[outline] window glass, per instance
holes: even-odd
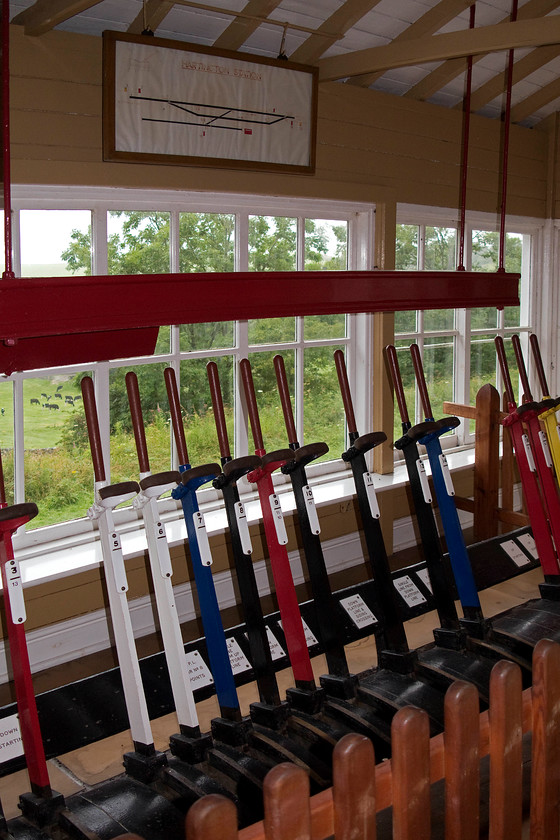
[[[397,224],[396,229],[396,241],[395,266],[397,270],[411,270],[413,271],[418,269],[418,226],[414,225]]]
[[[443,401],[453,401],[454,392],[453,383],[454,343],[453,339],[445,338],[430,337],[425,339],[423,353],[423,366],[429,399],[431,403],[432,414],[436,420],[443,416]]]
[[[297,267],[296,251],[297,237],[297,219],[285,217],[249,216],[249,271],[294,271]],[[249,343],[254,345],[276,342],[286,342],[293,341],[295,337],[295,317],[284,317],[273,319],[251,319],[248,323]]]
[[[108,249],[108,274],[139,274],[168,273],[170,269],[170,214],[165,212],[117,211],[109,211],[107,221]]]
[[[180,212],[179,217],[179,270],[185,273],[208,272],[234,272],[235,215],[229,214]]]
[[[0,381],[0,450],[4,482],[4,488],[7,504],[13,504],[14,500],[14,446],[13,431],[14,427],[13,418],[13,384],[10,382],[4,382]]]
[[[184,427],[190,464],[196,466],[207,463],[220,463],[220,454],[207,374],[207,359],[189,359],[181,362],[180,369],[179,394],[184,421]],[[224,406],[231,455],[234,456],[234,405],[233,356],[224,356],[213,359],[217,364]]]
[[[81,375],[68,375],[60,374],[42,378],[30,378],[23,381],[24,454],[25,498],[38,504],[40,514],[28,524],[28,529],[84,517],[93,499],[93,474],[80,386]]]
[[[20,239],[21,273],[23,277],[38,277],[61,276],[69,274],[84,275],[92,275],[91,234],[91,212],[87,210],[21,210],[20,215]]]
[[[529,238],[519,234],[511,233],[506,233],[505,252],[506,271],[522,274],[524,248],[530,248],[530,243]],[[520,325],[520,306],[509,306],[504,308],[504,323],[505,327],[514,327]],[[519,293],[521,290],[521,280],[519,286]]]
[[[276,352],[259,352],[249,354],[262,433],[265,450],[268,452],[288,446],[288,440],[279,397],[273,361]],[[290,389],[293,396],[294,388],[295,352],[282,350],[286,372]],[[254,451],[252,434],[250,429],[249,440],[249,451]]]
[[[164,378],[164,370],[168,365],[161,363],[114,368],[110,371],[109,386],[110,414],[110,443],[111,483],[137,480],[139,473],[139,466],[130,413],[125,379],[127,371],[134,371],[137,375],[150,468],[153,473],[170,469],[170,429],[166,410],[167,396]]]
[[[304,421],[304,433],[305,443],[326,442],[330,451],[319,460],[336,460],[347,447],[344,410],[333,354],[337,347],[330,346],[321,348],[307,348],[304,352],[303,413]]]
[[[348,233],[348,226],[347,222],[305,219],[305,270],[347,270]],[[324,316],[304,316],[304,339],[325,339],[342,337],[346,336],[346,318],[344,314]]]

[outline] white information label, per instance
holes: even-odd
[[[546,464],[549,469],[552,469],[553,465],[552,459],[545,432],[541,430],[539,433],[539,437],[541,444],[542,449]]]
[[[196,532],[198,546],[202,565],[208,567],[212,565],[212,557],[209,544],[208,535],[205,526],[204,516],[200,511],[196,511],[193,515],[193,519]]]
[[[6,564],[6,574],[8,585],[8,597],[13,624],[20,625],[24,623],[26,616],[22,581],[18,563],[14,558]]]
[[[426,603],[426,599],[409,575],[405,575],[394,580],[395,587],[408,606],[411,607],[425,603]]]
[[[454,496],[455,494],[454,488],[447,460],[443,453],[439,455],[439,461],[441,469],[442,475],[447,492],[449,496]]]
[[[432,500],[428,479],[423,461],[419,460],[416,463],[416,464],[424,499],[427,504],[431,504]]]
[[[270,648],[272,660],[274,661],[281,658],[285,657],[286,653],[269,627],[266,627],[267,636]]]
[[[519,567],[531,563],[527,556],[514,540],[508,540],[501,543],[501,547],[514,563]]]
[[[191,687],[194,690],[214,684],[214,680],[208,667],[198,651],[195,650],[186,654],[187,671]]]
[[[128,591],[128,584],[122,551],[120,536],[116,531],[112,531],[109,536],[110,543],[112,554],[113,573],[117,590],[121,594]]]
[[[0,720],[0,764],[14,759],[24,754],[23,744],[20,729],[18,715],[14,714]]]
[[[517,538],[518,540],[535,560],[539,559],[535,541],[532,535],[527,533],[522,535]]]
[[[318,644],[318,641],[304,620],[302,618],[302,623],[307,647],[311,647]],[[282,621],[279,621],[278,624],[283,629]]]
[[[252,546],[247,519],[244,506],[240,501],[239,501],[234,504],[235,515],[242,547],[243,553],[247,555],[252,554]]]
[[[234,675],[251,669],[251,664],[243,652],[237,640],[233,637],[228,637],[226,641],[229,658]]]
[[[286,545],[288,542],[288,538],[279,498],[278,498],[277,494],[274,493],[269,496],[269,502],[275,527],[278,541],[280,545]]]
[[[417,574],[418,576],[430,592],[433,594],[433,591],[429,574],[427,567],[422,569],[418,570]]]
[[[354,595],[340,600],[340,603],[346,611],[358,629],[377,623],[377,619],[371,611],[363,599],[358,593]]]
[[[527,434],[522,434],[522,440],[526,455],[529,467],[531,472],[535,472],[536,470],[533,454],[531,449],[529,440]]]
[[[303,487],[304,497],[311,530],[314,534],[319,535],[321,531],[318,517],[313,495],[312,489],[307,485]]]
[[[375,490],[373,480],[372,474],[366,471],[363,475],[364,484],[369,504],[371,514],[373,518],[378,519],[380,518],[380,512]]]
[[[153,525],[155,540],[155,545],[157,552],[158,560],[161,576],[164,578],[171,578],[173,573],[169,549],[167,543],[165,527],[159,519],[153,520]]]

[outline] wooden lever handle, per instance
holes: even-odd
[[[531,389],[523,355],[519,336],[515,333],[511,338],[517,365],[523,391],[523,400],[526,402],[532,402],[533,400]]]
[[[137,376],[135,372],[130,371],[125,375],[125,380],[130,411],[140,471],[144,473],[150,470],[144,425]]]
[[[222,394],[217,364],[212,361],[207,364],[207,374],[209,382],[211,397],[216,428],[221,457],[230,459],[231,455],[224,410]]]
[[[164,377],[167,391],[172,423],[179,461],[181,465],[185,465],[189,463],[188,458],[188,454],[184,430],[175,372],[172,368],[166,368],[164,372]]]
[[[541,354],[538,339],[536,334],[531,334],[529,338],[537,373],[543,396],[552,396],[549,391]]]
[[[275,369],[277,382],[289,443],[293,444],[297,443],[297,434],[290,395],[284,361],[282,355],[276,355],[273,361]]]
[[[348,430],[349,434],[357,434],[357,428],[350,389],[348,379],[346,366],[343,351],[337,349],[334,353],[334,357],[337,374],[347,422]]]
[[[255,450],[264,450],[262,434],[251,368],[250,363],[248,359],[242,359],[240,363],[241,376],[246,399],[250,422],[253,438]]]
[[[410,423],[403,384],[399,366],[396,348],[392,344],[385,347],[386,360],[387,358],[390,373],[394,388],[402,423],[406,425]]]
[[[95,396],[93,380],[88,375],[81,380],[81,387],[89,441],[95,478],[96,482],[105,481],[106,476],[102,450]]]
[[[412,344],[410,347],[410,351],[421,401],[425,418],[432,418],[433,416],[431,405],[426,383],[420,351],[417,344]]]
[[[514,393],[504,346],[503,338],[499,335],[495,337],[495,343],[499,364],[504,382],[504,386],[508,403],[515,407],[515,400]]]

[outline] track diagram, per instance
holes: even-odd
[[[245,131],[249,125],[272,126],[283,121],[295,119],[294,115],[224,106],[214,105],[138,95],[130,95],[130,99],[167,104],[193,117],[193,121],[159,117],[142,117],[143,121],[168,123],[207,128],[213,128],[238,131]],[[242,123],[242,125],[221,124],[225,123]]]

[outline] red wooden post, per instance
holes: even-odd
[[[430,740],[428,715],[424,711],[414,707],[406,707],[399,710],[394,717],[391,728],[392,736],[393,804],[393,840],[429,840],[431,832],[430,795]]]
[[[479,766],[479,744],[480,740],[479,701],[478,693],[473,684],[457,680],[448,690],[445,697],[445,730],[444,734],[445,758],[445,840],[479,840],[479,801],[480,797]]]
[[[333,753],[333,795],[335,836],[336,840],[376,840],[375,762],[374,749],[371,741],[364,736],[352,733],[345,736],[337,743]]]
[[[491,674],[489,719],[490,729],[490,812],[489,840],[520,840],[522,833],[522,682],[520,668],[512,662],[502,661],[496,664]]]

